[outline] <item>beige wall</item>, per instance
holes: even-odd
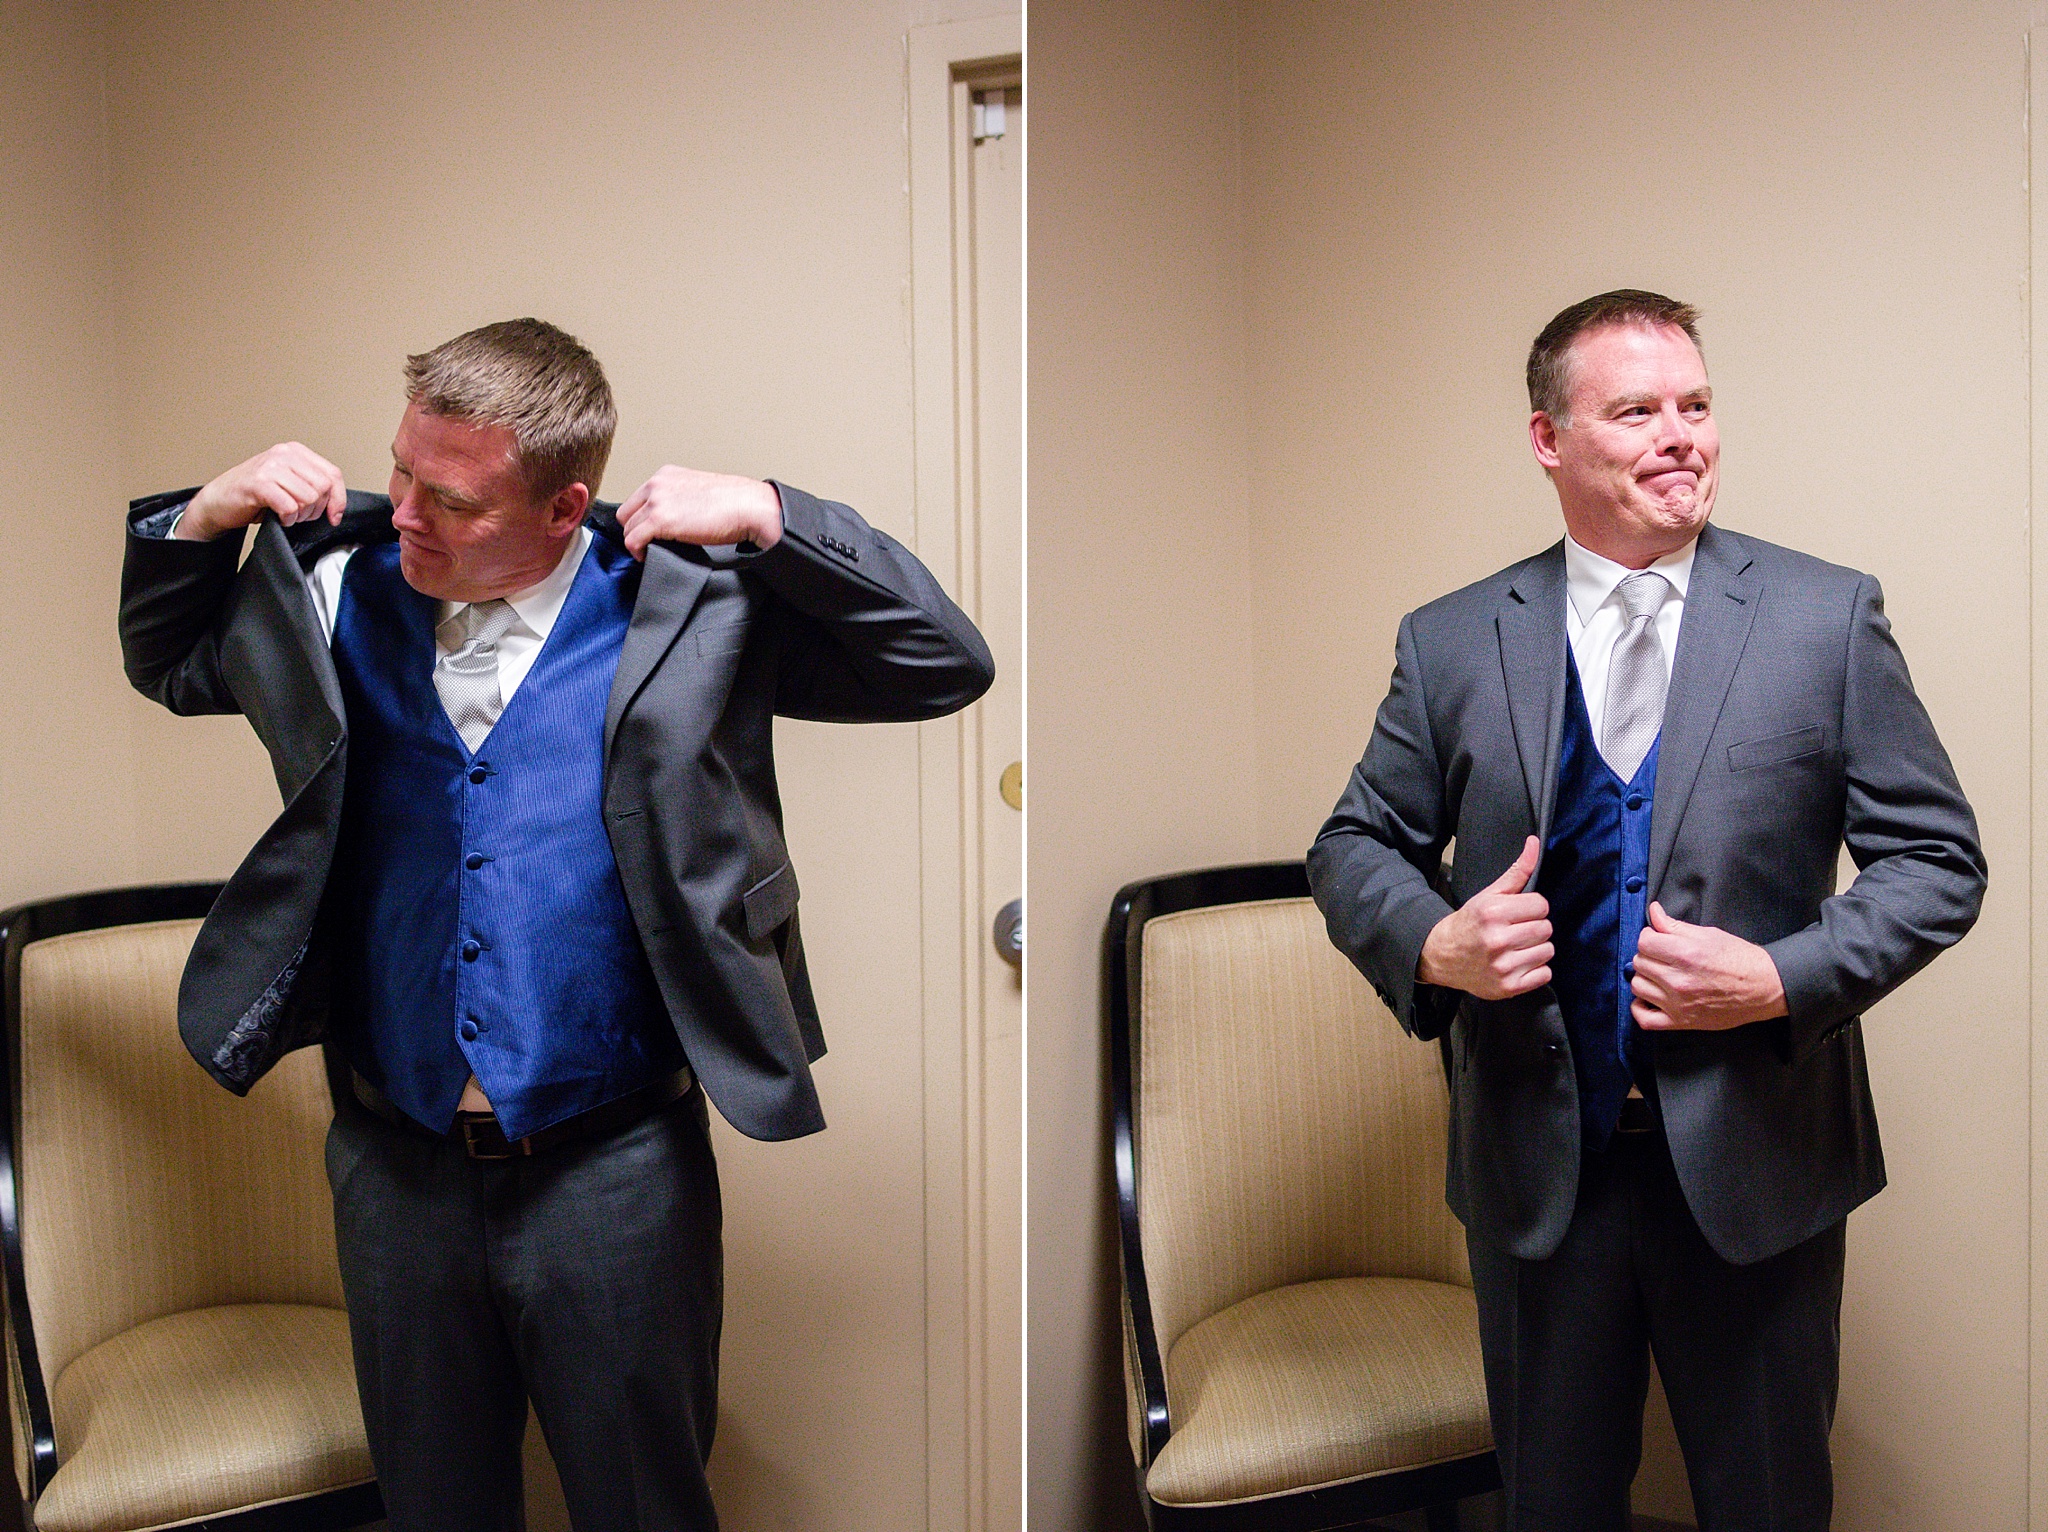
[[[131,710],[112,628],[121,530],[109,508],[119,496],[106,305],[113,282],[109,156],[102,87],[107,50],[102,7],[87,0],[3,0],[0,17],[0,207],[0,361],[9,384],[6,408],[0,412],[0,452],[9,468],[0,478],[0,908],[23,899],[124,881],[135,864]]]
[[[124,689],[112,638],[121,504],[128,496],[194,483],[280,438],[307,440],[363,487],[384,487],[402,356],[490,318],[535,312],[578,332],[607,364],[623,417],[605,493],[620,499],[663,461],[775,476],[852,503],[893,535],[915,542],[904,48],[913,25],[1016,11],[1014,0],[798,0],[778,6],[503,3],[309,5],[300,0],[82,4],[3,0],[9,41],[0,168],[8,195],[0,343],[22,349],[6,430],[15,471],[0,497],[9,694],[1,698],[7,897],[137,879],[225,876],[277,807],[264,757],[239,719],[172,719]],[[834,1051],[819,1068],[832,1132],[794,1145],[757,1146],[722,1131],[728,1279],[724,1406],[714,1472],[731,1527],[909,1528],[925,1518],[924,1312],[916,729],[903,725],[854,730],[792,725],[777,734],[790,838],[804,872],[807,943]],[[64,558],[42,556],[52,512],[76,521]],[[29,397],[20,380],[45,373],[50,398]]]
[[[1034,1532],[1105,1532],[1137,1524],[1120,1394],[1098,990],[1100,933],[1115,889],[1140,876],[1248,858],[1255,849],[1249,445],[1243,273],[1244,206],[1233,38],[1211,21],[1221,8],[1135,3],[1035,5],[1028,22],[1035,119],[1030,196],[1029,824],[1029,1519]]]
[[[1033,897],[1044,910],[1046,847],[1083,839],[1088,865],[1134,873],[1211,861],[1252,813],[1251,854],[1300,855],[1366,739],[1402,611],[1555,539],[1556,510],[1522,437],[1521,359],[1536,328],[1567,301],[1624,283],[1672,291],[1702,305],[1726,448],[1719,521],[1875,572],[1924,697],[1983,821],[1994,886],[1974,936],[1877,1011],[1868,1036],[1893,1185],[1851,1221],[1838,1456],[1843,1528],[2019,1528],[2027,1517],[2027,716],[2016,703],[2029,610],[2024,4],[1987,0],[1956,6],[1746,4],[1670,13],[1616,5],[1278,3],[1117,9],[1128,21],[1113,50],[1054,52],[1058,37],[1109,27],[1077,0],[1037,0],[1032,27],[1042,88],[1098,104],[1089,122],[1043,114],[1032,298],[1040,333],[1139,287],[1148,318],[1118,317],[1127,346],[1096,362],[1077,345],[1034,351],[1033,765],[1041,785],[1108,755],[1134,762],[1113,821],[1040,793],[1033,803]],[[1066,637],[1072,621],[1111,631],[1099,610],[1076,611],[1045,569],[1047,531],[1086,523],[1130,609],[1176,613],[1174,663],[1143,655],[1113,672]],[[1247,486],[1177,549],[1154,550],[1152,505],[1072,498],[1088,467],[1174,460],[1188,434],[1205,443],[1191,483]],[[1057,931],[1034,927],[1033,1058],[1093,1046],[1092,928]],[[1189,408],[1157,391],[1189,347],[1229,345],[1242,324],[1249,366],[1244,464],[1223,464],[1213,399]],[[1090,1078],[1034,1068],[1034,1189],[1054,1166],[1096,1173],[1089,1198],[1062,1191],[1078,1227],[1089,1227],[1105,1178],[1058,1130],[1088,1120]],[[1113,1311],[1113,1280],[1099,1265],[1055,1288],[1034,1285],[1034,1324],[1095,1335]],[[1039,1395],[1100,1411],[1121,1387],[1098,1353],[1070,1353],[1066,1374],[1033,1373]],[[1217,745],[1236,695],[1206,671],[1251,657],[1253,773]],[[1095,391],[1136,379],[1143,397],[1050,432],[1078,354]],[[1241,227],[1243,319],[1208,278],[1179,268]],[[1677,1515],[1687,1507],[1668,1443],[1653,1443],[1640,1508]],[[1202,604],[1224,546],[1250,552],[1225,604]],[[1055,184],[1045,145],[1064,133],[1063,172],[1092,174],[1118,197]],[[1144,719],[1085,713],[1125,687],[1148,695]],[[1213,113],[1207,135],[1160,117],[1150,81],[1184,114]],[[1173,194],[1206,167],[1213,201],[1197,210]],[[1046,219],[1088,265],[1046,260]],[[1179,182],[1137,172],[1173,153]],[[1051,1196],[1034,1203],[1035,1239],[1045,1244]],[[1085,1493],[1076,1473],[1045,1495]]]

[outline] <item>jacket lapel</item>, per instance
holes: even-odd
[[[1648,865],[1649,897],[1655,898],[1667,869],[1682,818],[1753,624],[1762,585],[1749,573],[1751,560],[1740,540],[1709,525],[1702,529],[1697,546],[1669,685],[1660,741]]]
[[[272,513],[262,518],[250,563],[255,566],[272,596],[283,609],[293,638],[305,653],[327,707],[335,720],[341,720],[344,711],[330,645],[306,589],[306,579],[321,557],[338,546],[364,546],[397,540],[390,523],[392,508],[388,496],[350,490],[342,523],[334,527],[321,518],[286,529]]]
[[[1510,718],[1537,834],[1546,844],[1553,802],[1563,715],[1565,669],[1564,572],[1562,541],[1518,569],[1496,621]]]
[[[259,524],[254,550],[246,564],[257,577],[269,601],[279,609],[330,718],[338,723],[344,712],[331,652],[307,589],[299,557],[274,514],[266,513]],[[307,698],[290,699],[278,711],[281,718],[290,718],[295,710],[303,714]]]
[[[668,545],[653,543],[647,549],[641,579],[607,707],[604,731],[605,759],[609,761],[616,730],[627,708],[676,640],[709,577],[709,566],[688,559]],[[597,524],[592,529],[605,536],[604,528]]]

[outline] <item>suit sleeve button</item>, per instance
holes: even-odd
[[[1564,1044],[1556,1041],[1551,1041],[1544,1044],[1545,1053],[1553,1057],[1562,1057],[1567,1051]]]

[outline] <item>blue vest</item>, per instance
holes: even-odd
[[[1567,693],[1553,821],[1536,887],[1549,900],[1555,956],[1551,966],[1575,1066],[1585,1143],[1594,1148],[1606,1147],[1630,1084],[1639,1080],[1651,1088],[1645,1038],[1632,1019],[1629,982],[1638,938],[1646,922],[1648,854],[1659,743],[1654,743],[1630,781],[1624,784],[1600,755],[1592,732],[1575,663],[1567,653]]]
[[[337,1035],[351,1063],[408,1115],[434,1131],[449,1131],[465,1081],[474,1072],[509,1137],[520,1137],[615,1098],[678,1067],[682,1057],[627,905],[601,812],[604,712],[638,585],[639,564],[604,539],[594,537],[553,630],[492,731],[473,756],[451,725],[433,683],[439,603],[403,582],[395,543],[360,548],[346,569],[332,647],[350,731],[341,834],[326,916],[336,937]]]

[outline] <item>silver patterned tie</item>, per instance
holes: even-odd
[[[500,690],[497,647],[500,640],[518,619],[512,608],[502,598],[469,605],[464,614],[467,626],[465,642],[454,652],[440,656],[434,671],[434,684],[453,726],[472,752],[480,746],[502,713],[504,705]]]
[[[1623,579],[1617,588],[1626,610],[1626,626],[1611,652],[1599,749],[1605,761],[1624,781],[1631,780],[1660,732],[1668,680],[1667,664],[1656,629],[1656,618],[1669,586],[1663,576],[1642,570]]]

